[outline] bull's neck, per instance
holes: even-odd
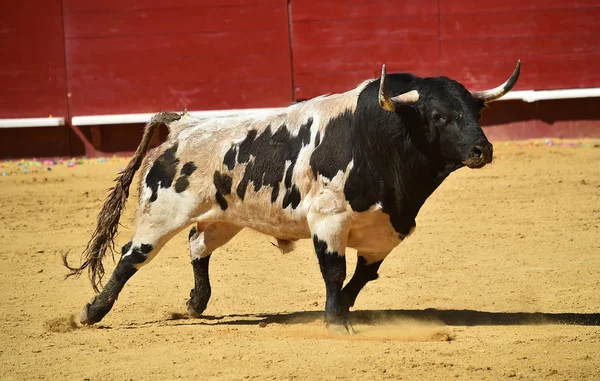
[[[382,180],[384,187],[384,195],[383,211],[389,214],[395,229],[402,234],[407,234],[415,225],[415,218],[428,197],[433,193],[450,172],[447,167],[441,167],[439,163],[424,155],[414,146],[407,142],[408,146],[398,152],[398,156],[394,157],[397,164],[390,166],[384,174]]]
[[[455,168],[451,165],[446,166],[433,154],[427,151],[422,144],[415,142],[406,130],[395,131],[391,134],[386,133],[386,128],[371,128],[367,131],[368,137],[363,133],[355,134],[355,143],[358,149],[354,150],[355,178],[348,180],[356,182],[358,178],[370,183],[365,186],[372,187],[371,191],[364,192],[370,194],[372,201],[382,203],[383,211],[388,214],[395,230],[404,235],[408,234],[415,225],[415,219],[420,209],[426,200]]]

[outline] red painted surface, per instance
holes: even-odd
[[[0,118],[32,118],[54,116],[67,118],[66,82],[61,7],[61,0],[30,0],[28,1],[3,1],[0,13],[0,82],[2,89],[0,93]]]
[[[292,0],[292,29],[295,93],[298,99],[310,98],[325,92],[343,91],[354,86],[363,79],[378,76],[381,64],[386,63],[389,71],[409,71],[421,76],[446,75],[456,79],[473,89],[485,89],[502,83],[511,72],[518,58],[523,62],[521,79],[515,89],[550,89],[600,87],[600,43],[600,2],[591,0],[568,1],[562,0],[550,2],[543,0],[499,2],[495,0],[483,0],[475,3],[466,0],[408,1],[392,5],[388,2],[352,0],[345,2]]]
[[[479,1],[474,4],[472,0],[440,0],[439,5],[441,13],[479,14],[489,12],[506,12],[532,10],[547,9],[557,9],[566,10],[598,7],[598,0],[556,0],[552,1],[544,0],[529,0],[525,1],[519,0],[490,1],[490,0]]]
[[[448,75],[476,91],[503,83],[519,58],[522,62],[522,74],[516,89],[548,89],[600,87],[600,2],[596,0],[508,0],[501,2],[494,0],[407,0],[397,3],[381,0],[314,1],[310,0],[175,0],[168,2],[161,0],[32,0],[4,2],[0,18],[0,118],[86,115],[151,112],[167,109],[216,109],[285,106],[294,101],[351,89],[366,79],[379,76],[383,62],[390,72],[412,72],[421,76]],[[550,137],[600,137],[598,98],[592,99],[547,101],[530,104],[517,101],[499,102],[485,112],[482,122],[492,140]],[[142,125],[122,126],[0,129],[0,156],[100,155],[132,151],[139,141]]]
[[[491,141],[500,141],[526,139],[555,138],[600,138],[600,111],[597,98],[586,98],[584,99],[552,100],[530,103],[526,103],[519,101],[503,101],[495,102],[483,112],[481,122],[486,134]]]
[[[46,127],[20,128],[0,128],[0,159],[29,157],[54,157],[71,156],[78,153],[82,155],[86,153],[84,151],[72,152],[70,145],[71,138],[69,128],[64,126],[50,128]]]
[[[519,57],[523,63],[521,79],[515,89],[550,89],[600,87],[600,72],[598,68],[600,57],[600,46],[598,42],[600,34],[600,4],[596,1],[570,1],[562,0],[550,2],[537,0],[525,2],[512,0],[508,3],[488,0],[478,2],[476,8],[466,1],[440,0],[440,48],[443,73],[460,81],[470,88],[487,88],[502,83],[510,72],[510,67]]]
[[[216,109],[282,106],[292,103],[291,72],[287,4],[286,0],[225,1],[217,3],[206,1],[173,1],[167,7],[163,1],[117,1],[65,0],[65,36],[71,108],[72,115],[87,115],[153,112],[166,109]]]
[[[404,1],[401,6],[390,6],[390,2],[379,0],[366,2],[361,0],[349,0],[342,3],[330,1],[315,2],[310,0],[295,0],[291,2],[292,25],[292,42],[296,99],[301,100],[327,93],[347,91],[365,80],[380,75],[381,64],[386,63],[389,71],[412,71],[422,75],[437,75],[440,69],[439,60],[437,0],[414,0]]]

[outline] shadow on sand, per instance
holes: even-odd
[[[376,325],[381,324],[388,324],[395,321],[410,320],[424,323],[453,326],[535,325],[550,324],[600,326],[600,313],[549,313],[537,312],[533,313],[519,312],[490,312],[471,310],[449,310],[426,309],[422,310],[367,310],[351,311],[349,320],[354,324]],[[233,325],[282,324],[307,324],[323,318],[323,311],[297,311],[299,312],[264,314],[237,314],[218,316],[207,315],[197,319],[181,314],[174,314],[166,320],[170,320],[169,325]],[[134,328],[157,322],[130,325],[128,328]]]

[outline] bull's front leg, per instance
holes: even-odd
[[[321,272],[325,283],[326,291],[326,300],[324,320],[327,326],[336,330],[341,330],[352,334],[353,330],[348,320],[348,309],[342,308],[342,288],[346,275],[346,264],[345,253],[348,231],[348,217],[344,214],[337,214],[332,216],[317,216],[309,220],[313,237],[313,241]]]
[[[359,252],[355,271],[351,279],[342,290],[342,308],[347,314],[351,306],[354,306],[357,297],[360,292],[367,283],[378,278],[378,270],[384,259],[388,253],[367,253]]]

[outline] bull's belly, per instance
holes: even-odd
[[[252,229],[259,232],[281,240],[290,241],[295,241],[301,239],[307,239],[311,237],[310,231],[306,222],[307,221],[290,221],[287,223],[279,225],[271,221],[266,221],[262,220],[256,221],[251,221],[246,220],[242,221],[234,222],[236,225]]]
[[[311,232],[307,221],[306,212],[309,208],[304,204],[304,199],[299,208],[295,209],[288,208],[284,209],[250,201],[234,204],[222,215],[222,219],[239,226],[252,229],[280,240],[293,241],[311,238]],[[347,246],[364,253],[388,253],[400,243],[404,238],[395,231],[389,220],[389,216],[376,207],[366,212],[358,213],[350,212],[350,224],[347,239]]]
[[[301,208],[294,210],[290,208],[284,209],[274,207],[261,203],[243,202],[230,208],[222,215],[222,219],[241,227],[248,228],[281,240],[293,241],[303,239],[310,238],[311,236],[306,217]]]

